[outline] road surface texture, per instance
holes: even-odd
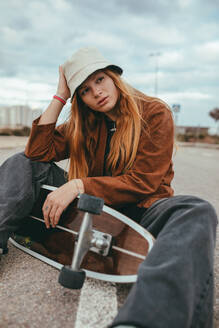
[[[95,328],[93,327],[104,328],[110,322],[116,314],[119,307],[123,304],[124,300],[127,295],[131,285],[126,285],[106,283],[90,279],[87,279],[83,288],[81,291],[74,291],[63,288],[57,283],[58,275],[57,270],[35,259],[10,245],[10,250],[8,255],[4,257],[0,263],[0,328],[36,328],[40,327],[47,328]],[[173,185],[175,189],[175,194],[190,194],[199,196],[211,202],[215,207],[219,216],[219,193],[218,189],[219,181],[219,150],[215,148],[185,147],[179,146],[173,158],[175,165],[175,176]],[[22,151],[27,138],[17,137],[0,137],[0,164],[7,158],[18,151]],[[219,326],[219,238],[218,236],[215,260],[215,284],[216,288],[215,297],[215,328]],[[66,161],[60,165],[66,167]]]

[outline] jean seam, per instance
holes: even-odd
[[[196,306],[194,312],[194,318],[193,322],[194,322],[191,326],[191,328],[199,327],[196,325],[199,324],[200,313],[201,313],[203,308],[205,305],[206,299],[209,293],[210,286],[211,282],[211,279],[213,279],[213,274],[211,271],[208,275],[208,277],[202,290],[199,297],[199,301]]]
[[[47,178],[48,174],[48,171],[46,171],[44,172],[38,176],[33,176],[33,182],[36,182],[42,179],[43,178]]]

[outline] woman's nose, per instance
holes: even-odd
[[[101,95],[102,94],[102,90],[98,87],[94,87],[93,90],[93,94],[95,98]]]

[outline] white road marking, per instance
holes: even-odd
[[[87,278],[85,282],[81,291],[75,324],[75,328],[80,328],[84,327],[88,328],[92,328],[101,327],[99,328],[107,327],[113,320],[117,313],[117,303],[116,288],[115,284],[114,284]]]

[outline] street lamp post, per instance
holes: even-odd
[[[180,104],[173,104],[172,106],[172,110],[174,113],[175,133],[175,137],[176,137],[178,133],[177,129],[178,121],[178,115],[180,111],[181,107]]]
[[[154,53],[150,53],[149,56],[155,57],[155,74],[154,89],[154,93],[156,97],[158,94],[158,74],[159,68],[158,61],[158,57],[162,55],[161,54],[160,52],[156,52]]]

